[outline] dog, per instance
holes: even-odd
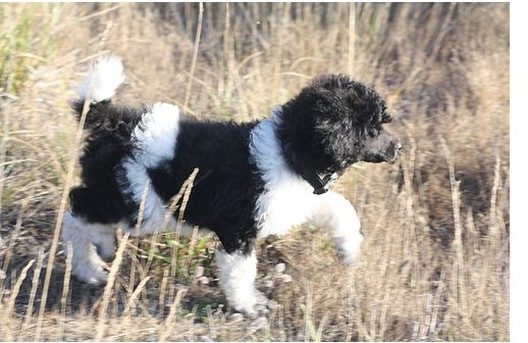
[[[283,235],[292,227],[307,223],[330,230],[346,264],[354,264],[361,244],[360,222],[352,204],[341,195],[328,189],[330,184],[356,162],[394,162],[401,148],[401,142],[383,129],[383,125],[391,121],[385,101],[374,89],[345,75],[322,75],[317,77],[296,96],[282,105],[275,107],[268,118],[245,123],[205,121],[185,117],[175,105],[160,102],[136,109],[115,105],[111,99],[124,79],[123,64],[117,56],[105,56],[91,65],[83,83],[77,89],[78,96],[72,106],[79,121],[84,109],[88,109],[84,125],[86,136],[80,160],[81,184],[70,191],[70,210],[65,214],[62,235],[63,242],[71,242],[72,273],[81,281],[92,284],[103,284],[108,280],[104,260],[111,260],[115,252],[115,231],[117,226],[135,237],[158,233],[163,230],[181,230],[181,234],[189,234],[195,226],[214,232],[221,243],[214,253],[222,289],[231,308],[250,315],[266,304],[267,299],[256,288],[257,261],[255,247],[257,240],[272,234]],[[181,222],[169,210],[171,201],[196,167],[198,171]]]

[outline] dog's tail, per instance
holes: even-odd
[[[89,99],[93,102],[98,103],[112,98],[116,90],[124,80],[123,65],[120,58],[116,56],[111,55],[100,58],[91,64],[83,82],[77,89],[77,92],[81,100]]]
[[[79,121],[83,111],[85,101],[89,101],[90,109],[87,116],[85,125],[88,128],[92,127],[102,120],[105,112],[102,107],[106,107],[118,88],[124,80],[123,65],[120,58],[116,56],[110,55],[99,58],[91,64],[83,82],[75,89],[79,97],[73,103],[73,107],[76,113],[76,116]]]

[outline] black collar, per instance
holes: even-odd
[[[312,169],[307,169],[302,171],[301,175],[314,189],[313,194],[319,195],[326,193],[329,189],[330,184],[334,181],[339,177],[338,173],[328,174],[321,179],[317,173]]]

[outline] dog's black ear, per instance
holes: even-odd
[[[315,78],[311,85],[303,90],[316,100],[316,109],[319,118],[325,118],[325,120],[336,120],[340,122],[352,120],[355,126],[363,126],[368,125],[376,114],[383,112],[381,108],[383,101],[375,91],[370,87],[362,83],[355,80],[348,75],[340,74],[332,75],[326,74]]]
[[[316,78],[295,97],[282,106],[282,123],[277,132],[287,159],[294,170],[313,169],[319,172],[335,171],[341,169],[342,153],[336,154],[333,148],[334,143],[329,141],[334,139],[335,134],[340,137],[343,147],[343,151],[352,149],[355,138],[350,137],[350,133],[354,131],[353,116],[350,116],[350,110],[347,97],[352,85],[350,78],[342,75],[323,75]]]

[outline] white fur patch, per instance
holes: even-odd
[[[179,109],[176,105],[158,102],[153,105],[148,113],[143,114],[141,121],[134,130],[132,137],[135,147],[134,156],[139,163],[148,168],[156,167],[161,161],[171,159],[174,157],[176,142],[179,130]]]
[[[176,223],[172,216],[167,221],[165,218],[167,210],[163,201],[152,188],[148,174],[145,166],[130,158],[123,163],[126,173],[126,177],[130,186],[127,193],[132,195],[135,202],[143,205],[141,232],[136,236],[158,233],[164,229],[163,225],[167,223],[167,227],[173,227]],[[129,228],[132,235],[135,228]]]
[[[254,284],[257,273],[257,260],[254,250],[250,255],[246,255],[239,253],[230,254],[224,251],[217,249],[215,253],[216,262],[219,269],[220,282],[229,304],[239,311],[250,314],[256,311],[255,306],[266,302],[266,298],[256,289]]]
[[[97,102],[112,98],[116,90],[124,80],[123,67],[120,57],[114,56],[106,56],[100,58],[92,64],[91,64],[82,84],[77,87],[77,93],[81,99],[90,99]]]
[[[123,163],[125,174],[130,188],[125,190],[126,194],[131,194],[135,202],[144,206],[142,216],[141,235],[152,234],[160,232],[165,224],[169,227],[176,228],[176,222],[172,215],[166,220],[167,207],[151,186],[147,168],[154,168],[164,161],[174,158],[177,137],[179,130],[179,110],[177,106],[164,103],[155,103],[149,112],[145,113],[133,132],[131,139],[134,145],[133,158],[126,159]],[[134,232],[134,228],[130,228],[130,232]]]
[[[276,133],[277,128],[280,123],[280,109],[276,109],[272,116],[258,124],[251,132],[250,143],[250,154],[254,159],[265,183],[265,190],[258,198],[256,202],[255,218],[260,228],[258,237],[264,237],[271,234],[285,234],[292,226],[301,224],[309,218],[315,209],[316,197],[313,193],[313,188],[303,179],[288,167],[282,153]]]
[[[360,232],[360,222],[356,212],[351,203],[340,194],[331,191],[321,195],[319,195],[318,201],[318,208],[309,222],[318,227],[326,228],[331,232],[337,247],[344,256],[345,263],[352,265],[355,261],[359,252],[360,246],[363,238]]]

